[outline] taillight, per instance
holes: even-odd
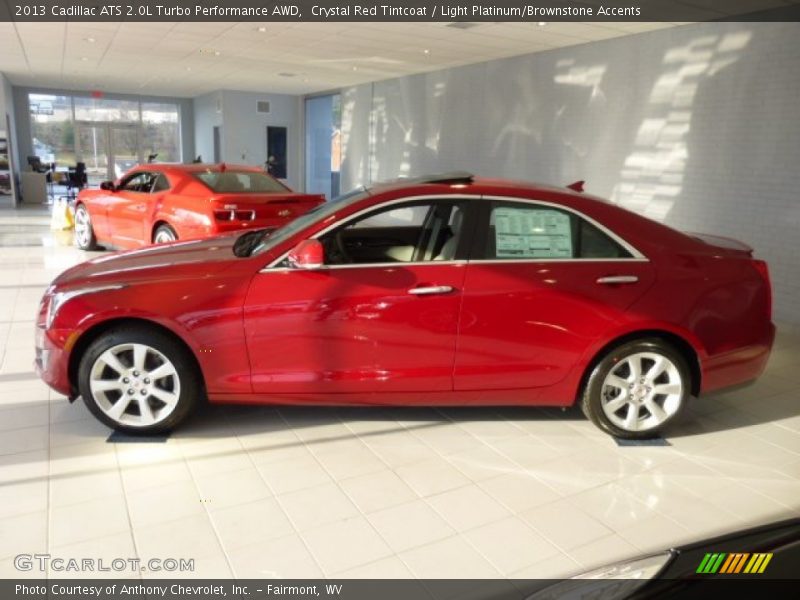
[[[216,221],[248,221],[255,220],[256,215],[254,210],[215,210],[214,214]]]
[[[762,278],[766,286],[767,294],[767,316],[771,321],[772,315],[772,289],[769,271],[766,261],[754,259],[750,262]]]

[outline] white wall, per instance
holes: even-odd
[[[800,23],[704,23],[365,85],[343,90],[343,145],[342,192],[369,181],[455,169],[468,169],[479,175],[518,178],[562,185],[578,179],[587,179],[587,190],[681,229],[711,232],[738,238],[754,246],[757,255],[769,261],[775,289],[776,318],[800,325],[800,253],[796,249],[800,220],[800,194],[795,173],[800,161]]]
[[[0,130],[5,130],[12,147],[8,157],[14,162],[16,158],[15,153],[17,146],[14,105],[12,91],[12,87],[3,73],[0,73]],[[0,196],[0,206],[5,205],[12,205],[14,201],[12,196]],[[9,132],[7,128],[6,116],[8,115],[11,127]],[[14,167],[18,170],[19,166],[15,163]]]

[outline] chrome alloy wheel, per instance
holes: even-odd
[[[75,234],[78,244],[82,248],[88,246],[91,240],[91,225],[88,213],[83,206],[79,206],[75,213],[75,219],[74,226]]]
[[[154,243],[161,244],[168,243],[176,241],[176,237],[171,230],[165,227],[160,227],[155,234]]]
[[[678,411],[683,397],[684,384],[678,367],[666,356],[653,352],[639,352],[623,358],[608,372],[601,389],[601,404],[606,417],[616,426],[629,432],[642,432],[658,427]]]
[[[98,407],[110,418],[118,423],[134,427],[152,426],[165,420],[176,408],[180,395],[180,377],[173,363],[162,353],[148,345],[137,343],[115,345],[102,353],[95,361],[91,368],[89,380],[91,393]]]

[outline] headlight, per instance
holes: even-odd
[[[88,287],[52,293],[49,297],[42,301],[47,303],[47,307],[45,323],[45,327],[49,329],[54,321],[60,308],[68,301],[76,297],[101,291],[120,289],[126,286],[122,284]]]
[[[605,600],[623,600],[663,571],[673,557],[672,552],[664,552],[659,554],[617,563],[592,570],[545,588],[528,597],[527,600],[544,600],[594,598],[601,597]]]

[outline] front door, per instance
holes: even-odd
[[[653,266],[622,240],[578,215],[548,205],[529,202],[498,201],[484,204],[465,280],[465,292],[461,315],[459,344],[454,377],[455,390],[530,389],[554,385],[566,376],[589,345],[622,317],[624,312],[653,284]]]
[[[110,197],[107,203],[107,217],[112,243],[121,247],[129,248],[150,243],[150,232],[144,230],[149,224],[148,217],[151,211],[156,184],[160,174],[150,171],[142,171],[132,173],[121,180],[117,190]]]
[[[466,203],[442,200],[393,205],[352,219],[319,237],[326,251],[326,265],[317,271],[296,270],[282,263],[257,275],[247,295],[244,318],[255,392],[272,395],[304,393],[308,394],[451,391],[459,309],[463,290],[465,267],[461,242]]]

